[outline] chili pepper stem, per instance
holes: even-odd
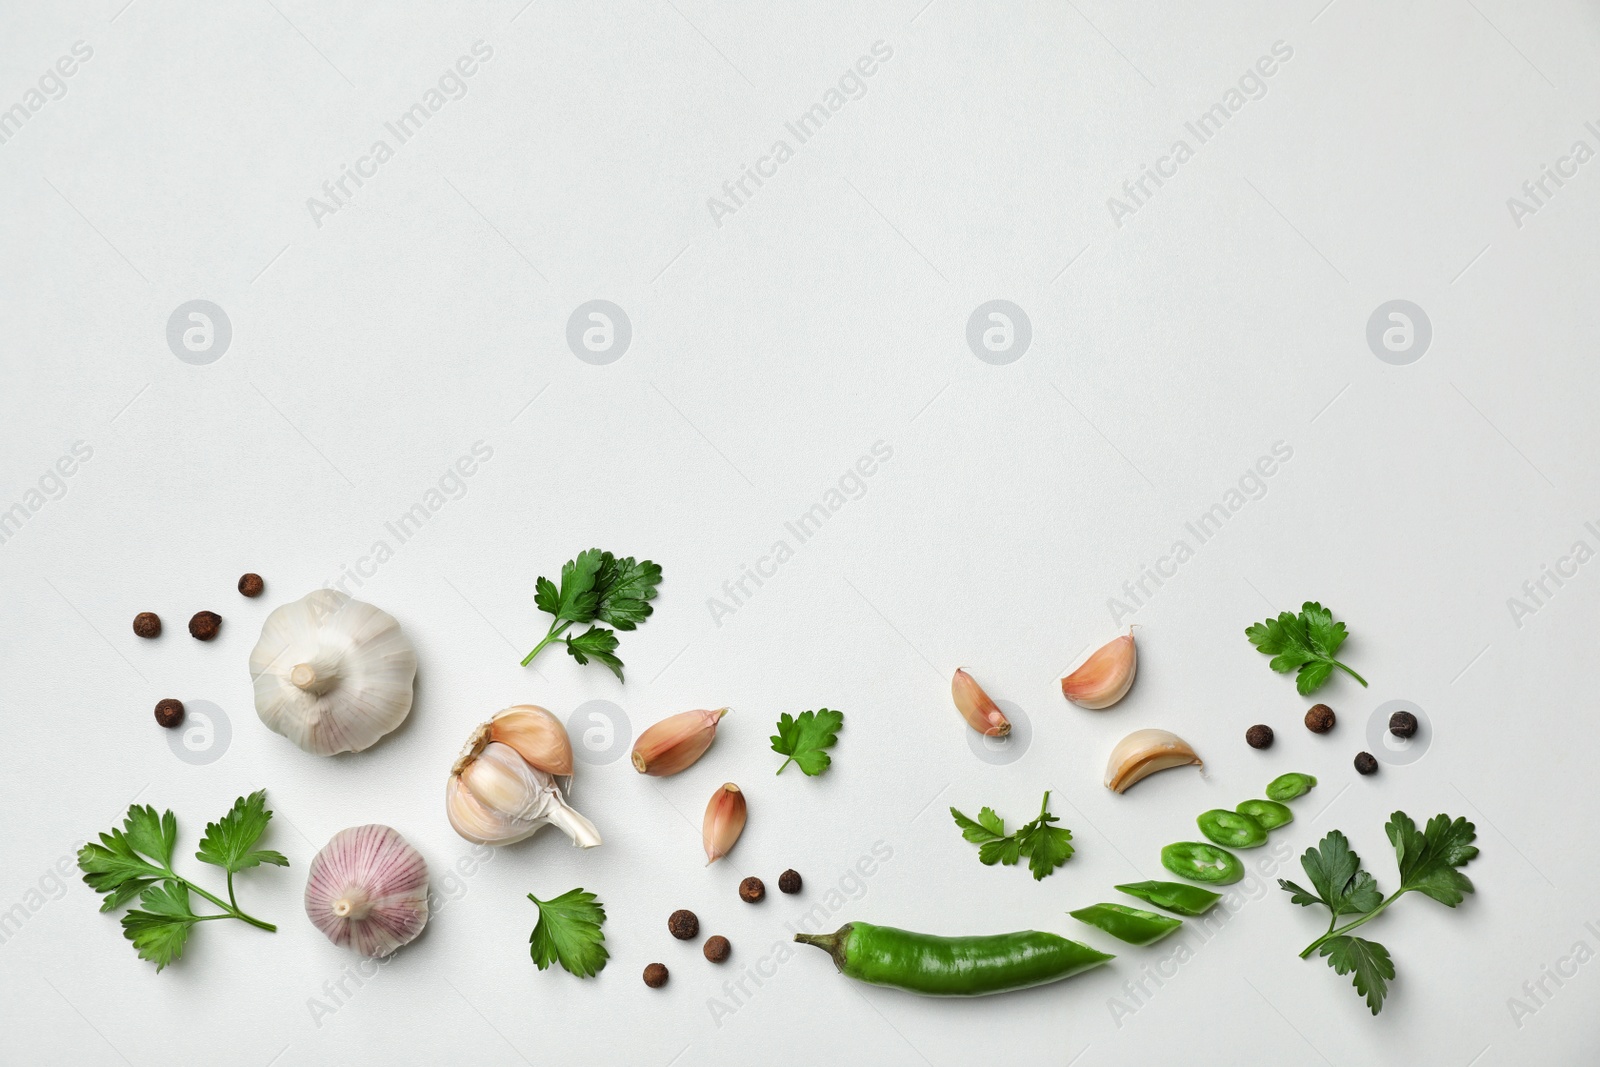
[[[1314,951],[1333,938],[1341,936],[1378,916],[1391,904],[1408,890],[1401,889],[1382,901],[1376,908],[1357,919],[1341,927],[1334,928],[1331,924],[1329,931],[1309,945],[1298,955],[1302,959],[1309,958]]]
[[[844,962],[842,958],[843,939],[840,932],[825,934],[795,934],[793,940],[796,942],[820,948],[829,953],[835,963],[836,967],[842,970]]]

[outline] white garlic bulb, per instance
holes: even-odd
[[[463,837],[477,844],[504,845],[520,842],[548,824],[557,825],[581,848],[595,847],[603,842],[594,825],[565,802],[564,793],[570,786],[573,765],[570,743],[563,725],[552,713],[534,705],[521,705],[504,710],[476,729],[451,770],[447,788],[447,814],[453,828]]]
[[[396,830],[378,823],[346,829],[336,834],[311,862],[305,893],[305,906],[308,917],[335,945],[349,945],[364,956],[383,957],[416,938],[428,920],[428,874],[425,860]]]
[[[411,709],[417,657],[392,615],[338,591],[324,588],[272,611],[250,658],[257,713],[263,723],[307,752],[321,755],[364,750],[400,725]]]

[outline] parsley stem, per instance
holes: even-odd
[[[553,623],[547,636],[521,661],[521,665],[528,666],[532,661],[546,646],[555,641],[573,624],[570,620],[565,622]]]
[[[1379,915],[1391,904],[1408,890],[1400,889],[1384,900],[1374,909],[1342,927],[1334,928],[1330,925],[1330,930],[1300,953],[1300,958],[1305,959],[1310,957],[1312,953],[1326,942],[1364,924]]]
[[[222,909],[230,917],[235,918],[269,932],[276,932],[277,926],[257,919],[243,912],[235,905],[231,905],[186,879],[173,874],[173,878],[180,882],[190,890]],[[207,916],[202,918],[218,918],[224,916]]]
[[[1366,680],[1353,670],[1337,660],[1331,660],[1334,666],[1344,671],[1360,683],[1364,687],[1368,686]]]

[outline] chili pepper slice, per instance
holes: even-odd
[[[1266,788],[1266,796],[1273,801],[1284,801],[1293,799],[1305,794],[1318,783],[1314,776],[1295,772],[1290,772],[1275,778]]]
[[[1252,816],[1222,809],[1211,809],[1197,817],[1197,823],[1203,835],[1216,844],[1234,848],[1254,848],[1266,843],[1267,830]]]
[[[1199,887],[1181,883],[1154,880],[1114,886],[1117,890],[1169,911],[1190,916],[1201,916],[1222,899],[1222,895]]]
[[[829,952],[840,972],[853,979],[931,996],[978,996],[1026,988],[1061,980],[1109,961],[1115,956],[1054,934],[1030,930],[997,935],[947,937],[852,921],[831,934],[795,934],[794,940]]]
[[[1194,881],[1212,884],[1231,884],[1240,880],[1244,873],[1243,863],[1231,853],[1216,846],[1199,842],[1178,842],[1164,847],[1161,852],[1162,865],[1175,874]]]
[[[1069,912],[1072,917],[1089,925],[1094,926],[1127,943],[1141,946],[1153,943],[1167,936],[1183,925],[1182,920],[1131,907],[1113,903],[1103,903]]]
[[[1270,831],[1293,821],[1293,813],[1286,805],[1270,800],[1252,799],[1240,803],[1235,809],[1239,814],[1253,817],[1265,830]]]

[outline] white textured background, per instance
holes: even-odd
[[[848,1063],[963,1064],[998,1053],[1028,1063],[1366,1064],[1579,1064],[1593,1057],[1600,984],[1592,668],[1600,563],[1587,563],[1518,620],[1507,601],[1581,541],[1598,550],[1593,287],[1600,161],[1589,161],[1519,224],[1506,201],[1581,140],[1599,149],[1594,7],[1487,0],[1231,2],[1193,9],[1116,2],[731,4],[673,0],[616,3],[7,3],[0,24],[0,109],[18,105],[0,148],[0,508],[18,507],[0,551],[1,1029],[4,1063]],[[1275,841],[1282,863],[1337,825],[1392,887],[1387,813],[1466,815],[1479,826],[1478,894],[1456,913],[1413,895],[1370,926],[1401,972],[1378,1019],[1324,963],[1294,958],[1319,924],[1258,878],[1230,923],[1137,999],[1124,986],[1173,956],[1168,942],[1056,987],[973,1003],[930,1002],[849,983],[807,948],[743,997],[722,982],[763,971],[805,909],[945,933],[1044,928],[1114,947],[1063,914],[1160,870],[1157,849],[1289,769],[1323,778]],[[471,726],[504,705],[532,700],[565,716],[591,698],[612,701],[633,730],[685,707],[734,706],[708,758],[679,778],[645,781],[621,761],[580,769],[576,799],[607,837],[588,854],[546,834],[450,878],[426,935],[363,984],[328,993],[351,962],[302,918],[306,862],[342,826],[390,822],[443,874],[470,854],[441,811],[444,774]],[[265,730],[254,717],[245,660],[266,612],[351,567],[480,440],[493,457],[356,591],[399,617],[422,661],[415,709],[406,727],[363,755],[317,760]],[[157,976],[78,880],[53,873],[135,798],[177,811],[186,868],[204,823],[263,785],[279,815],[268,838],[294,865],[240,876],[240,900],[280,933],[223,922],[197,929],[184,960]],[[516,662],[544,631],[532,583],[590,544],[659,560],[667,574],[653,619],[621,640],[627,686],[552,649],[529,671]],[[1137,611],[1142,669],[1131,698],[1103,715],[1066,706],[1054,681],[1081,651],[1116,632],[1107,603],[1278,442],[1294,456]],[[1241,637],[1246,623],[1313,597],[1350,623],[1348,657],[1373,687],[1338,679],[1321,694],[1342,716],[1327,738],[1297,725],[1306,704]],[[1048,787],[1080,850],[1048,881],[978,864],[944,807],[1028,815]],[[607,903],[610,966],[594,981],[533,969],[531,903],[580,884]],[[947,694],[958,664],[1028,715],[1032,747],[1005,767],[974,758]],[[1113,740],[1146,724],[1178,729],[1207,756],[1207,775],[1172,771],[1117,798],[1098,784]],[[827,704],[848,714],[832,772],[776,778],[766,738],[776,714]],[[1359,780],[1349,766],[1374,707],[1414,700],[1434,724],[1423,759]],[[149,710],[163,696],[216,703],[233,735],[212,763],[177,758]],[[728,863],[703,869],[697,828],[704,799],[726,778],[750,792],[751,826]],[[594,367],[567,348],[567,317],[593,297],[625,308],[634,337],[620,361]],[[980,362],[964,340],[971,310],[996,297],[1025,309],[1033,343],[1009,366]],[[1367,318],[1395,298],[1424,308],[1434,339],[1420,362],[1390,366],[1368,349]],[[209,366],[181,362],[166,344],[167,318],[195,298],[225,309],[233,339]],[[880,440],[893,457],[803,546],[785,529]],[[493,54],[406,145],[384,129],[480,40]],[[805,145],[784,129],[877,42],[893,54]],[[1206,145],[1184,129],[1278,43],[1293,53]],[[1195,156],[1119,226],[1106,202],[1182,137]],[[314,222],[306,203],[381,137],[396,151],[341,209]],[[715,621],[706,602],[784,538],[795,555],[733,612]],[[666,936],[665,915],[684,906],[736,945],[723,970]],[[706,203],[782,138],[794,157],[720,221]],[[802,870],[806,896],[740,904],[738,878]],[[183,622],[204,607],[226,618],[216,643],[192,642]],[[166,636],[140,642],[128,624],[140,609],[162,614]],[[45,476],[78,442],[93,455],[60,485]],[[44,75],[79,42],[93,54],[58,84]],[[1244,747],[1253,721],[1279,728],[1270,753]],[[267,577],[261,601],[233,592],[243,570]],[[655,959],[673,968],[664,991],[638,980]],[[852,876],[875,843],[892,858]]]

